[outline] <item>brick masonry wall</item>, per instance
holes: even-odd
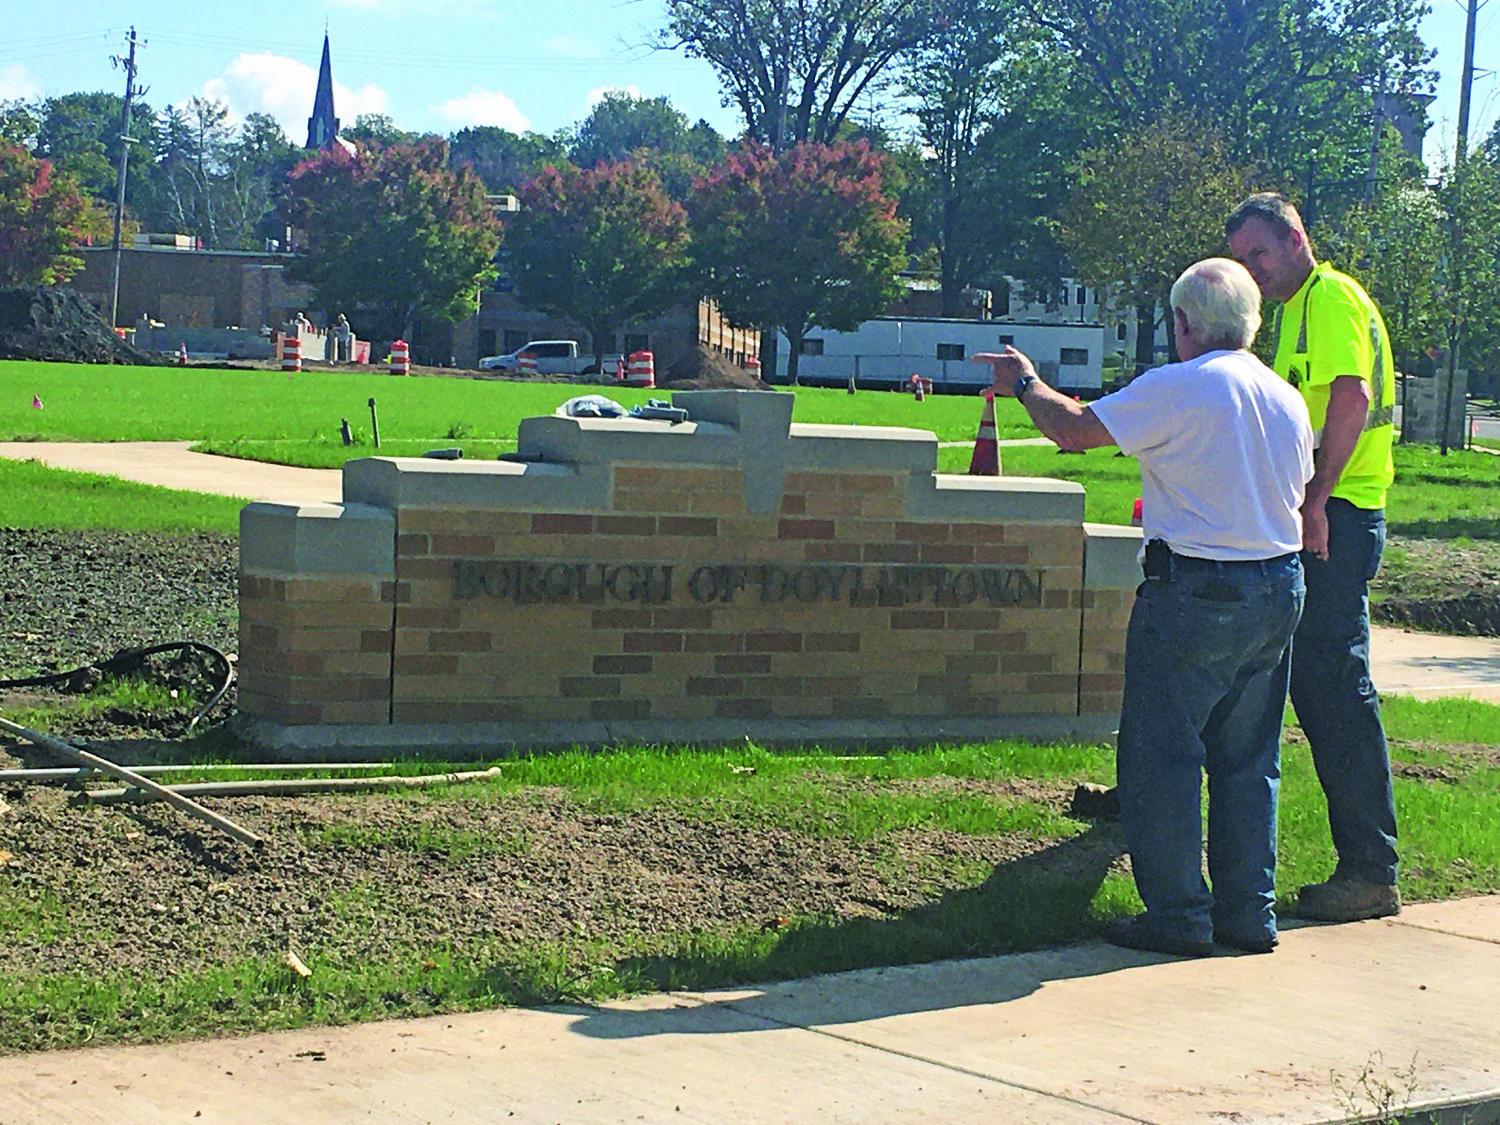
[[[284,724],[382,724],[390,722],[391,655],[396,589],[394,581],[338,575],[300,575],[288,572],[242,569],[239,579],[239,623],[238,708],[246,714]]]
[[[393,723],[880,717],[1061,716],[1079,713],[1081,622],[1108,629],[1106,599],[1081,590],[1084,531],[1076,524],[914,520],[907,516],[909,472],[798,471],[785,475],[779,513],[748,515],[739,468],[616,464],[608,511],[557,513],[418,507],[397,512]],[[1016,600],[996,606],[975,593],[976,576],[957,580],[957,590],[932,587],[934,568],[950,575],[1016,573],[1037,578],[1007,591]],[[1088,699],[1108,706],[1119,670],[1105,653],[1088,654]],[[560,598],[580,581],[597,599]],[[664,567],[671,567],[671,599],[665,600]]]

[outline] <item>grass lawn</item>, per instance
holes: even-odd
[[[309,370],[290,378],[276,371],[193,368],[141,368],[0,361],[0,441],[50,440],[63,441],[193,440],[213,450],[294,464],[328,465],[323,449],[343,458],[339,423],[346,418],[363,442],[355,457],[371,453],[369,398],[376,398],[383,453],[388,443],[408,441],[424,450],[436,443],[513,443],[520,419],[553,412],[563,401],[580,394],[601,393],[627,407],[668,396],[669,391],[459,378],[422,378]],[[978,396],[930,396],[920,403],[904,393],[868,391],[853,395],[822,388],[795,388],[796,422],[917,427],[935,432],[940,441],[973,441],[983,408]],[[1032,427],[1016,403],[1000,402],[996,425],[1001,437],[1029,436]],[[475,449],[492,458],[496,446],[480,444]],[[303,446],[312,448],[313,461],[304,460]],[[33,395],[45,404],[41,411],[32,406]]]
[[[364,799],[272,834],[268,863],[293,842],[310,868],[328,854],[363,850],[372,868],[325,903],[316,926],[301,925],[297,951],[315,972],[305,980],[287,971],[277,946],[174,973],[80,974],[65,965],[0,973],[0,1051],[203,1035],[533,1003],[598,1000],[662,988],[706,988],[866,967],[1048,947],[1092,938],[1104,920],[1140,909],[1121,856],[1118,827],[1073,821],[1056,804],[976,788],[988,782],[1051,784],[1055,793],[1078,781],[1108,782],[1113,772],[1109,748],[1000,742],[854,757],[819,754],[777,755],[749,746],[693,749],[637,748],[606,754],[575,753],[508,761],[497,780],[403,795],[408,820],[361,818]],[[464,939],[404,932],[381,885],[388,861],[414,854],[461,884],[478,879],[502,852],[529,848],[526,839],[499,840],[458,827],[484,805],[561,793],[566,806],[586,816],[668,817],[685,831],[771,833],[787,850],[864,848],[880,879],[909,888],[913,902],[869,917],[784,913],[774,900],[764,906],[773,923],[700,927],[688,919],[606,937],[587,929],[544,942],[516,942],[501,928]],[[1461,700],[1425,702],[1397,698],[1388,703],[1404,861],[1403,892],[1410,902],[1500,890],[1500,707]],[[89,876],[45,888],[24,848],[11,843],[19,861],[0,866],[0,947],[47,942],[107,943]],[[1305,744],[1293,732],[1284,754],[1279,884],[1285,891],[1326,875],[1332,858],[1322,803]],[[242,883],[248,869],[220,864],[200,876],[235,895],[235,910],[251,916],[266,909]],[[1014,861],[978,862],[962,840],[1030,841]],[[915,854],[906,841],[918,830],[951,840],[938,853]],[[297,877],[289,868],[274,894],[298,898]],[[116,832],[121,812],[99,810],[100,833]],[[621,855],[620,879],[644,877]],[[349,932],[361,934],[359,957],[349,953]],[[566,895],[567,876],[541,894]],[[196,949],[179,948],[182,961],[197,961]]]

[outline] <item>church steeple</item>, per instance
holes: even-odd
[[[335,116],[329,39],[326,30],[314,104],[313,113],[308,122],[307,148],[322,150],[332,147],[336,142],[339,129],[339,119]]]

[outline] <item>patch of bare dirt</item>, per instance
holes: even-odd
[[[209,799],[205,803],[268,839],[258,855],[161,805],[104,807],[82,804],[55,787],[0,787],[0,847],[10,854],[0,875],[14,904],[66,914],[72,934],[61,944],[34,929],[0,945],[0,975],[156,973],[169,949],[174,970],[189,971],[248,957],[275,957],[293,947],[308,961],[392,963],[405,951],[450,944],[455,950],[585,946],[618,954],[665,949],[687,934],[783,925],[788,918],[893,916],[921,906],[950,889],[955,866],[1001,865],[1044,850],[1044,845],[1022,836],[982,837],[916,827],[864,842],[743,819],[656,808],[602,812],[557,791],[534,789],[431,802],[390,795]],[[1115,861],[1121,846],[1112,836],[1092,866]],[[901,783],[901,788],[948,788],[946,779]],[[1062,787],[1049,787],[1045,796],[1063,803]]]

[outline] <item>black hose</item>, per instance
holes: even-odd
[[[17,679],[0,680],[0,689],[50,685],[71,680],[91,668],[103,673],[123,674],[139,667],[147,657],[164,652],[179,651],[195,651],[208,654],[215,658],[223,672],[223,682],[208,703],[197,711],[185,729],[185,735],[191,736],[196,726],[223,698],[233,684],[235,678],[233,666],[225,654],[209,645],[194,641],[179,641],[138,648],[124,649],[105,660],[66,671]]]

